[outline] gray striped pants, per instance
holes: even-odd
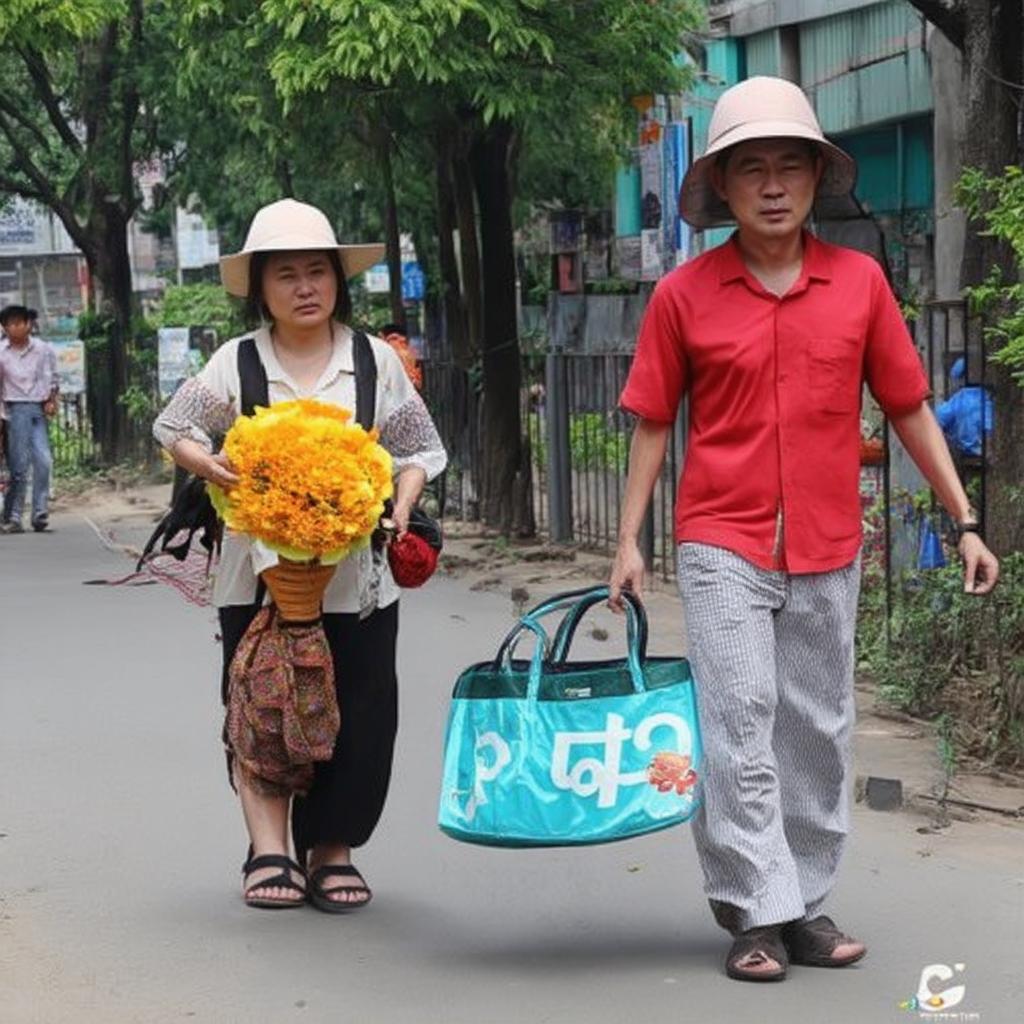
[[[692,824],[708,896],[718,922],[733,932],[816,914],[833,887],[848,830],[850,753],[853,713],[854,635],[860,576],[860,559],[839,570],[805,576],[762,570],[727,549],[685,542],[679,546],[679,577],[691,663],[698,686],[699,715],[705,752],[702,805]]]

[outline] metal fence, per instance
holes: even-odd
[[[60,395],[57,414],[49,423],[49,435],[54,473],[58,476],[71,476],[111,467],[112,459],[104,452],[91,416],[86,396],[82,394]],[[121,441],[119,461],[136,466],[148,466],[157,459],[157,447],[152,435],[153,414],[137,415],[129,417],[126,435]]]
[[[521,367],[520,404],[524,440],[530,445],[533,511],[539,535],[557,542],[573,542],[592,550],[612,553],[616,544],[634,419],[617,408],[632,357],[630,353],[581,354],[550,352],[523,356]],[[437,488],[442,513],[468,522],[479,519],[482,464],[482,383],[479,373],[444,362],[429,361],[424,364],[424,395],[449,454],[449,469]],[[673,507],[683,448],[682,418],[671,435],[668,457],[659,477],[642,538],[650,561],[667,580],[674,571]]]
[[[102,461],[99,445],[95,441],[87,413],[85,394],[60,395],[57,414],[49,424],[49,435],[55,473],[60,476],[71,475],[98,467]]]
[[[538,531],[545,538],[611,554],[616,546],[634,419],[617,408],[633,354],[621,352],[586,354],[551,351],[523,356],[520,396],[524,438],[529,440],[532,464],[532,500]],[[461,369],[447,362],[426,362],[424,394],[450,455],[450,467],[439,491],[444,513],[465,520],[478,520],[482,443],[482,382],[478,371]],[[963,386],[985,385],[987,377],[983,324],[972,319],[961,301],[927,303],[915,328],[916,342],[938,406],[958,387],[950,372],[956,359],[963,356],[967,368]],[[882,427],[884,446],[879,465],[866,465],[862,474],[862,499],[866,510],[878,502],[881,531],[866,538],[865,556],[882,562],[889,586],[912,544],[906,537],[916,526],[904,522],[905,456],[898,454],[887,424]],[[657,480],[641,538],[648,562],[663,579],[670,580],[675,572],[674,501],[685,450],[686,402],[671,433],[667,456]],[[954,453],[954,461],[983,518],[986,498],[987,441],[983,431],[981,454]]]

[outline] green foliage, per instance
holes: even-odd
[[[940,751],[947,763],[956,755],[965,755],[988,763],[1014,767],[1024,766],[1024,552],[1015,552],[1002,560],[1000,582],[994,593],[983,599],[963,593],[962,568],[957,561],[944,569],[908,573],[895,584],[890,643],[886,639],[884,575],[879,568],[865,571],[857,638],[860,667],[876,681],[881,700],[912,715],[936,720],[940,725]]]
[[[352,289],[353,310],[351,319],[353,324],[368,331],[374,331],[378,326],[391,320],[391,312],[388,294],[367,292],[365,288],[359,287]]]
[[[94,472],[97,463],[96,453],[87,434],[58,418],[49,422],[48,428],[54,475],[60,480]]]
[[[339,148],[384,127],[409,158],[410,180],[420,180],[433,161],[425,144],[440,125],[473,125],[477,131],[498,118],[516,122],[523,162],[520,197],[591,203],[607,184],[633,121],[627,98],[640,92],[678,90],[687,76],[676,60],[683,35],[699,26],[703,11],[694,0],[473,0],[318,0],[268,0],[257,6],[246,0],[186,0],[179,38],[186,122],[194,119],[193,106],[221,105],[227,118],[203,117],[202,135],[189,132],[191,150],[202,136],[216,153],[226,140],[263,144],[235,170],[262,184],[282,167],[305,180],[304,167],[326,152],[336,163]],[[309,176],[309,181],[338,186],[337,166],[332,173]],[[364,144],[362,179],[372,190],[375,174],[365,172],[367,150]],[[317,147],[308,146],[310,125],[316,125]],[[208,205],[214,189],[197,189]],[[245,195],[251,206],[258,196],[250,188]],[[409,203],[406,216],[423,205]],[[223,174],[223,164],[215,160],[216,174]],[[284,190],[300,196],[305,187]]]
[[[569,425],[570,461],[573,469],[579,471],[602,471],[620,474],[626,470],[629,448],[629,438],[626,430],[610,422],[606,413],[572,413]],[[529,436],[534,462],[541,467],[547,464],[547,438],[545,429],[536,415],[529,418]]]
[[[97,30],[104,24],[115,18],[123,17],[126,9],[126,0],[5,0],[0,10],[0,45],[11,37],[23,43],[29,38],[41,40],[56,33],[81,38]]]
[[[130,384],[118,398],[118,403],[126,409],[130,420],[139,421],[151,420],[157,411],[157,405],[155,397],[150,389],[138,384]]]
[[[1011,166],[1000,176],[992,177],[975,168],[966,169],[956,187],[956,200],[972,220],[981,222],[984,226],[981,233],[1003,241],[1012,249],[1018,269],[1017,280],[1007,280],[998,268],[992,268],[986,281],[981,285],[968,289],[968,297],[973,312],[984,315],[993,322],[986,328],[986,336],[997,346],[991,359],[1011,368],[1013,378],[1024,388],[1024,286],[1018,276],[1024,268],[1024,168]]]
[[[217,332],[219,342],[244,332],[245,326],[241,311],[240,303],[228,296],[220,285],[205,283],[194,284],[169,286],[164,292],[160,302],[152,317],[154,327],[213,327]]]
[[[629,444],[626,432],[610,423],[607,413],[583,413],[574,415],[570,418],[570,444],[572,465],[578,469],[602,469],[621,474],[626,468]]]
[[[100,338],[105,346],[108,335],[113,327],[113,320],[109,315],[100,314],[87,310],[81,313],[78,318],[78,337],[86,343],[87,347],[90,341]]]

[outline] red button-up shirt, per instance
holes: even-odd
[[[746,268],[735,238],[674,270],[659,282],[645,314],[631,370],[620,401],[623,408],[643,418],[664,423],[674,422],[682,395],[689,392],[689,436],[676,504],[676,539],[725,547],[762,568],[801,573],[829,571],[852,563],[862,542],[859,485],[860,414],[863,382],[889,416],[913,411],[930,395],[926,377],[894,297],[876,261],[859,252],[827,244],[806,233],[801,276],[783,298],[768,292]]]

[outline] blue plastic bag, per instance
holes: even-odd
[[[922,517],[921,521],[917,568],[923,570],[937,569],[945,567],[946,563],[941,540],[932,523],[927,517]]]
[[[585,611],[608,598],[607,586],[557,596],[528,612],[501,645],[496,659],[469,667],[456,683],[448,721],[438,825],[449,836],[466,842],[507,847],[588,845],[624,839],[683,823],[697,810],[702,756],[694,680],[685,658],[646,657],[647,623],[642,605],[629,594],[627,608],[628,652],[624,659],[594,662],[568,661],[573,636]],[[539,619],[552,611],[568,610],[552,644]],[[514,647],[526,632],[535,635],[535,649],[529,661],[514,658]]]
[[[987,436],[993,431],[994,414],[992,398],[984,388],[977,386],[965,386],[955,392],[936,408],[936,417],[949,443],[959,451],[976,457],[982,453],[982,429]]]

